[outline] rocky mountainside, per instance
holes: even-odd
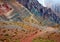
[[[36,15],[41,16],[45,18],[46,18],[46,17],[50,19],[50,21],[53,21],[55,23],[60,24],[60,18],[56,15],[57,14],[53,12],[52,9],[45,7],[44,7],[36,0],[17,0],[19,3],[23,5],[27,8],[33,13]],[[35,13],[35,11],[36,11],[36,12]]]
[[[14,11],[7,18],[5,16],[1,16],[0,18],[1,18],[1,20],[6,20],[6,21],[26,21],[26,19],[27,19],[27,21],[30,21],[31,23],[32,19],[30,17],[32,13],[34,16],[33,16],[33,21],[35,21],[35,20],[38,21],[39,24],[48,25],[48,26],[52,26],[53,25],[53,26],[57,24],[60,24],[60,18],[58,16],[56,16],[56,14],[50,8],[44,7],[37,0],[15,0],[14,2],[11,0],[10,1],[7,0],[5,2],[7,2],[12,7]],[[27,18],[28,18],[28,19]],[[29,19],[30,19],[30,20]],[[30,20],[31,20],[31,21]]]

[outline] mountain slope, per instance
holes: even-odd
[[[43,7],[37,0],[26,0],[24,1],[24,0],[18,0],[21,3],[19,4],[17,1],[14,1],[14,2],[9,2],[7,1],[12,7],[15,11],[12,13],[13,15],[12,14],[10,19],[8,19],[9,21],[25,21],[23,19],[25,19],[27,17],[27,18],[32,15],[31,14],[34,14],[33,20],[34,20],[33,23],[36,20],[38,21],[38,24],[42,24],[42,25],[48,25],[48,26],[56,25],[56,22],[58,25],[59,21],[57,21],[57,20],[60,20],[60,18],[59,17],[57,18],[57,17],[51,9],[48,9],[49,8]],[[29,3],[27,4],[27,2]],[[29,19],[31,19],[30,17]],[[27,20],[30,21],[30,20]],[[24,7],[24,6],[26,6]],[[56,19],[58,19],[56,20]],[[35,19],[34,19],[35,18]],[[32,20],[31,20],[32,21]],[[55,20],[56,20],[56,21]]]
[[[52,19],[52,22],[59,24],[60,24],[60,19],[57,15],[56,17],[56,13],[53,12],[50,8],[48,9],[47,7],[43,7],[37,0],[17,0],[18,2],[27,8],[33,13],[36,15],[40,16],[39,15],[43,17],[46,17],[50,19],[51,22]],[[37,14],[35,12],[35,10],[37,10]],[[34,12],[33,10],[34,8]],[[52,18],[50,18],[50,17],[51,17]]]

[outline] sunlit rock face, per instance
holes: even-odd
[[[52,9],[56,14],[57,12],[57,16],[59,16],[60,18],[60,0],[45,0],[45,3],[47,7]]]

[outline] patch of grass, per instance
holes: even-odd
[[[37,39],[33,39],[32,42],[56,42],[53,40],[45,39],[39,38],[35,38]]]

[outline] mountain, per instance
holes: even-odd
[[[31,12],[38,16],[38,17],[41,16],[44,18],[47,17],[49,19],[51,19],[49,20],[55,23],[60,24],[60,19],[56,14],[51,8],[44,7],[36,0],[17,0],[18,2],[24,6],[29,10],[31,11],[29,12]]]
[[[10,18],[7,18],[7,20],[5,19],[6,21],[25,21],[25,22],[28,22],[28,21],[32,23],[35,23],[36,22],[37,24],[48,25],[48,26],[53,26],[53,25],[59,24],[59,22],[57,20],[59,20],[59,16],[58,19],[57,19],[57,17],[55,14],[50,8],[44,7],[37,0],[17,0],[17,1],[14,1],[14,2],[12,1],[12,2],[11,1],[9,2],[9,1],[6,1],[15,10],[11,13],[11,15],[9,15],[10,16]],[[33,14],[35,16],[33,16],[33,19],[31,19],[31,15]],[[25,21],[27,19],[27,21]],[[32,20],[34,21],[32,22]],[[19,3],[18,2],[19,2]],[[57,19],[57,20],[56,19]],[[56,21],[55,21],[56,20]],[[38,21],[38,22],[37,22]]]
[[[35,11],[33,7],[33,10],[31,10],[32,12],[29,11],[29,9],[18,3],[10,4],[14,6],[16,11],[17,10],[17,12],[20,14],[20,17],[22,20],[25,19],[27,17],[28,18],[31,19],[31,18],[28,17],[31,16],[31,14],[34,14],[34,17],[33,17],[33,22],[31,23],[36,22],[34,20],[37,20],[38,21],[38,24],[42,23],[43,25],[51,25],[51,24],[54,24],[55,25],[56,24],[50,21],[49,21],[49,19],[45,19],[42,17],[42,15],[40,15],[40,14],[43,14],[41,13],[39,14],[39,12],[37,11],[37,9]],[[30,21],[30,20],[27,20]],[[33,12],[34,12],[34,13]],[[38,15],[37,15],[38,14]],[[35,18],[35,19],[34,19]],[[31,20],[32,21],[32,20]],[[45,21],[45,22],[44,22]]]

